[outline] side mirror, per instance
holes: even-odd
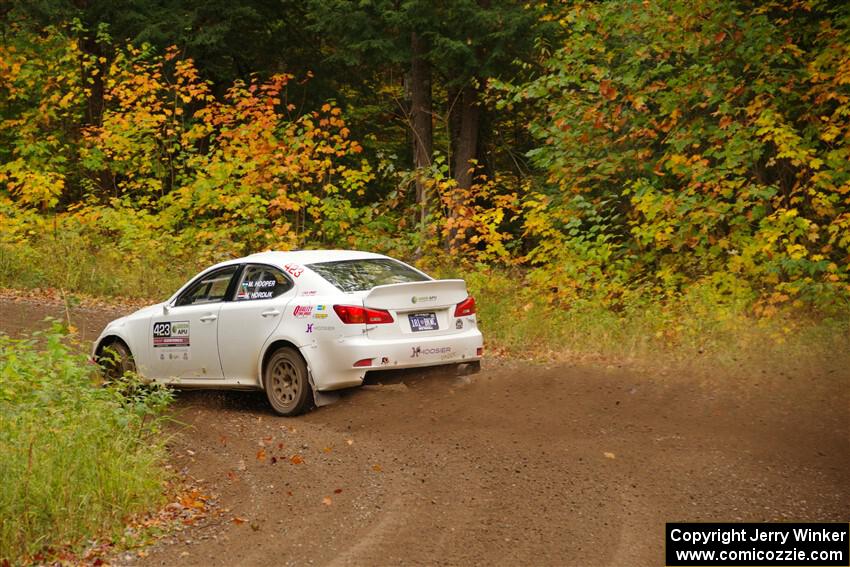
[[[166,303],[163,304],[163,314],[167,315],[170,312],[171,306],[172,308],[171,304],[166,302]]]

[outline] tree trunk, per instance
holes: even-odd
[[[430,166],[433,148],[432,113],[431,68],[425,57],[425,44],[415,31],[411,33],[411,71],[410,78],[411,100],[411,113],[414,167],[418,170]],[[420,213],[419,222],[424,225],[428,210],[428,197],[425,183],[417,176],[416,183],[416,200]]]
[[[458,103],[459,125],[458,136],[455,142],[454,169],[453,176],[458,189],[469,189],[472,185],[474,161],[477,156],[480,121],[481,114],[478,89],[473,79],[470,83],[463,87]],[[454,249],[458,236],[457,222],[452,222],[452,227],[446,236],[445,246],[449,250]],[[448,216],[455,221],[457,217],[456,207],[449,206]]]
[[[460,124],[459,135],[456,145],[454,165],[454,178],[459,188],[468,189],[472,183],[472,174],[470,170],[477,155],[480,114],[479,95],[477,87],[473,84],[468,84],[463,89],[460,104]]]
[[[453,168],[454,156],[456,155],[457,143],[460,137],[460,131],[462,114],[461,109],[462,103],[461,90],[459,87],[449,86],[447,92],[447,100],[448,104],[447,119],[447,136],[449,140],[449,152],[448,159]]]
[[[105,103],[105,91],[103,79],[107,66],[99,61],[103,56],[103,51],[97,40],[94,31],[86,30],[85,35],[77,42],[84,56],[95,62],[98,73],[83,72],[83,81],[89,83],[89,88],[83,120],[83,127],[88,126],[98,127],[102,125],[103,114]],[[108,169],[102,169],[101,171],[90,173],[89,178],[100,188],[100,197],[119,196],[114,177]],[[71,197],[75,200],[83,195],[78,195]]]

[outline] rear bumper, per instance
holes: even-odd
[[[476,327],[466,331],[449,335],[427,337],[406,337],[402,339],[377,340],[366,337],[352,337],[336,340],[332,345],[327,343],[318,348],[310,349],[305,353],[311,365],[312,375],[318,390],[324,391],[360,385],[368,371],[423,367],[473,362],[481,359],[480,350],[483,346],[483,336]],[[369,360],[369,366],[354,367],[355,362]]]

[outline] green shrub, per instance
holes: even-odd
[[[806,306],[783,305],[770,312],[757,313],[750,298],[744,293],[728,293],[708,283],[693,286],[679,294],[657,294],[647,290],[615,292],[609,287],[566,294],[551,282],[535,280],[533,273],[480,267],[465,271],[438,269],[431,272],[442,277],[463,277],[476,300],[479,320],[489,350],[526,358],[569,360],[592,358],[642,364],[651,363],[655,369],[666,363],[700,363],[709,368],[725,367],[752,370],[791,364],[833,362],[848,358],[846,346],[850,331],[846,307],[840,304],[832,311],[816,311]]]
[[[0,501],[0,561],[25,561],[40,553],[77,548],[92,538],[111,535],[123,530],[127,518],[156,504],[163,498],[164,470],[161,465],[165,455],[161,426],[163,411],[171,399],[171,392],[162,388],[130,387],[125,383],[102,387],[99,383],[95,366],[68,344],[68,338],[57,324],[50,331],[24,339],[13,339],[0,334]],[[137,380],[128,376],[125,381]]]

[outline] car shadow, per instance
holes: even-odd
[[[447,365],[421,368],[368,371],[362,385],[333,392],[340,398],[333,405],[340,403],[351,403],[355,397],[367,390],[395,389],[449,388],[456,385],[458,379],[463,379],[469,369],[456,365]],[[188,411],[194,408],[201,408],[205,410],[216,410],[274,417],[280,417],[271,409],[264,392],[248,390],[225,390],[185,389],[175,388],[175,401],[173,406],[178,413]]]

